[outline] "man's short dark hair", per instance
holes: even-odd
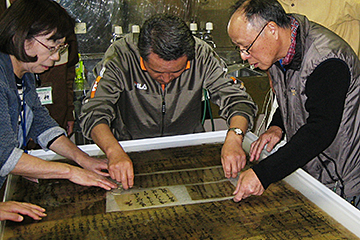
[[[38,35],[46,35],[54,31],[56,32],[49,38],[55,41],[62,38],[70,36],[73,32],[75,22],[68,14],[65,9],[61,7],[58,3],[52,0],[17,0],[2,14],[0,21],[0,51],[7,54],[14,55],[19,60],[25,62],[35,62],[38,57],[32,57],[27,55],[24,48],[25,40],[29,40]]]
[[[176,16],[167,14],[158,14],[145,21],[140,31],[138,45],[139,51],[142,58],[147,61],[150,53],[153,52],[166,61],[175,60],[185,55],[187,56],[188,60],[192,60],[195,55],[195,41],[189,28],[183,20]]]
[[[232,7],[232,13],[236,12],[240,8],[243,10],[247,20],[253,25],[257,18],[262,18],[266,22],[273,21],[279,26],[283,28],[289,28],[291,24],[290,19],[281,5],[277,0],[238,0]]]

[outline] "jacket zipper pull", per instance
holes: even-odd
[[[166,111],[165,102],[164,100],[162,103],[162,112],[164,115]]]
[[[165,98],[165,85],[163,84],[161,85],[162,89],[162,112],[164,115],[166,111]]]

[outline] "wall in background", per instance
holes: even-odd
[[[211,21],[214,25],[213,36],[218,49],[232,49],[233,47],[226,33],[226,27],[229,17],[229,8],[236,0],[79,0],[75,1],[71,0],[57,0],[74,18],[79,25],[77,25],[83,27],[81,35],[77,33],[80,53],[103,53],[109,45],[113,30],[113,25],[118,25],[122,26],[124,34],[130,32],[132,25],[136,24],[141,26],[144,21],[155,13],[168,13],[175,14],[189,23],[194,21],[198,23],[199,27],[204,27],[206,22]]]

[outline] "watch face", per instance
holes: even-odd
[[[235,133],[235,134],[239,135],[243,135],[244,137],[244,135],[243,131],[239,128],[229,128],[228,131],[234,131]]]
[[[234,129],[235,133],[238,135],[242,135],[242,130],[240,129]]]

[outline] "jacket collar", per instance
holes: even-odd
[[[303,23],[302,19],[297,15],[296,14],[292,15],[299,23],[299,26],[297,30],[296,40],[295,53],[295,54],[290,64],[284,66],[282,67],[286,70],[290,69],[295,71],[300,69],[302,61],[303,55],[303,42],[302,37],[304,33]],[[281,66],[279,62],[275,62],[277,66]]]
[[[145,67],[143,58],[141,56],[140,59],[140,64],[141,70],[146,71],[147,71],[146,67]],[[185,69],[186,70],[190,69],[190,65],[191,67],[190,62],[191,61],[187,61],[187,63]]]

